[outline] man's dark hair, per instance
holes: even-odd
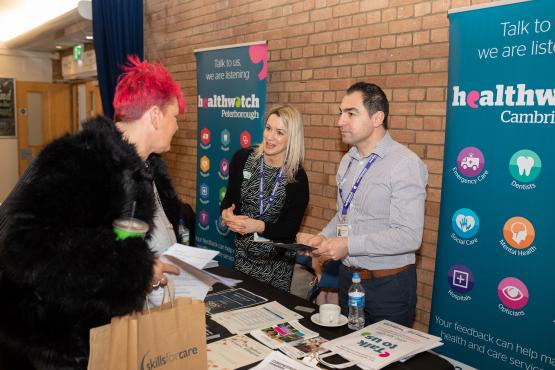
[[[363,99],[363,103],[370,116],[379,111],[383,111],[384,115],[383,125],[386,130],[387,128],[387,121],[389,110],[389,104],[386,96],[382,89],[378,86],[374,84],[370,83],[362,82],[357,82],[348,88],[346,92],[348,95],[353,93],[357,91],[361,92]]]

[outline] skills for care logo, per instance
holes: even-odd
[[[515,216],[506,221],[503,227],[503,238],[499,242],[502,248],[513,255],[520,256],[527,256],[533,253],[538,249],[532,245],[535,239],[536,232],[532,223],[526,218],[519,216]]]
[[[452,97],[451,106],[455,107],[472,109],[499,108],[504,108],[500,114],[500,122],[508,124],[540,124],[544,126],[551,126],[555,124],[555,110],[552,109],[555,105],[555,89],[535,86],[530,88],[526,84],[522,83],[515,86],[511,85],[497,84],[494,88],[481,90],[465,89],[458,85],[452,86]],[[523,108],[537,107],[542,109],[540,110],[520,109]]]

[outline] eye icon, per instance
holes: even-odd
[[[521,291],[521,290],[514,286],[508,285],[502,289],[502,294],[508,299],[512,301],[518,301],[524,297],[524,295]]]

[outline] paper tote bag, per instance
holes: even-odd
[[[172,303],[165,304],[149,313],[145,312],[138,316],[138,369],[190,370],[207,369],[207,356],[205,332],[205,312],[204,303],[200,301],[193,301],[189,298],[178,298]]]
[[[200,301],[193,301],[189,298],[179,298],[172,303],[168,303],[154,309],[144,311],[140,313],[113,318],[111,324],[92,329],[90,333],[90,352],[88,370],[146,370],[150,369],[177,370],[207,369],[207,362],[205,328],[205,312],[204,303]]]
[[[109,369],[111,334],[111,323],[103,326],[97,327],[90,330],[90,346],[88,366],[88,370],[104,370]]]

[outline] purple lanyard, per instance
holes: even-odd
[[[267,204],[265,208],[263,204],[264,192],[264,165],[263,154],[260,158],[259,187],[259,196],[260,206],[259,211],[261,218],[265,212],[270,208],[274,201],[277,190],[281,181],[283,177],[283,174],[285,163],[281,168],[275,181],[275,183]]]
[[[358,188],[363,178],[369,169],[378,157],[375,153],[373,153],[366,164],[353,185],[348,195],[346,200],[343,199],[343,195],[342,182],[339,186],[340,197],[343,203],[342,210],[342,216],[346,216],[351,203]],[[349,171],[353,161],[352,158],[343,177],[345,179]]]

